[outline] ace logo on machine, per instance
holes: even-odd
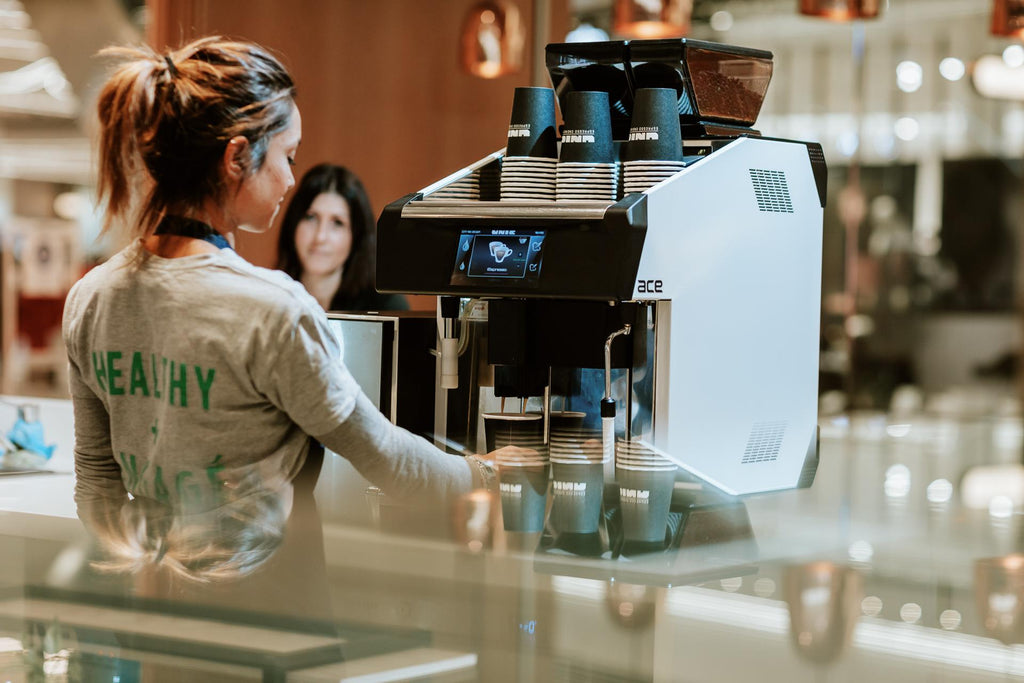
[[[663,293],[663,281],[660,279],[641,279],[637,281],[637,291],[640,293]]]

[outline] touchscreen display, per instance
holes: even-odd
[[[463,229],[460,235],[452,282],[466,282],[481,278],[527,280],[536,280],[540,274],[543,242],[547,233],[543,230],[501,229]]]

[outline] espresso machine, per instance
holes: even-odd
[[[571,90],[608,91],[616,141],[627,138],[632,94],[642,87],[675,87],[678,93],[685,168],[650,189],[607,202],[501,201],[492,180],[501,172],[503,149],[385,207],[378,224],[377,290],[439,296],[436,388],[435,439],[458,450],[482,452],[479,413],[498,400],[520,400],[546,414],[555,405],[586,413],[589,421],[604,428],[603,438],[639,439],[679,465],[682,475],[734,496],[811,486],[818,462],[817,393],[823,216],[827,173],[819,144],[765,137],[752,128],[772,74],[770,52],[680,39],[547,45],[545,60],[559,101]],[[467,200],[450,190],[478,178],[479,195]]]

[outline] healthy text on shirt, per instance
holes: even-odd
[[[200,366],[179,362],[153,353],[145,354],[139,351],[124,353],[120,351],[96,351],[91,354],[94,373],[101,391],[112,396],[126,395],[148,397],[166,401],[173,406],[188,407],[190,395],[195,406],[198,397],[204,410],[209,410],[210,391],[215,377],[215,368],[204,369]]]

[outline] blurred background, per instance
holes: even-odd
[[[1017,418],[1020,404],[1017,378],[1021,340],[1020,286],[1024,132],[1024,10],[1016,0],[684,0],[375,0],[0,0],[0,392],[60,397],[66,395],[65,358],[58,335],[63,299],[75,279],[123,245],[116,234],[100,237],[90,145],[96,92],[110,66],[94,55],[107,44],[146,41],[162,51],[198,36],[216,33],[255,40],[277,51],[296,76],[305,134],[295,175],[324,160],[347,165],[363,177],[377,213],[387,204],[502,147],[514,86],[549,84],[542,53],[546,42],[680,36],[771,50],[775,71],[756,128],[766,136],[821,141],[829,167],[828,204],[825,211],[820,386],[822,415],[858,410],[887,411],[946,410]],[[243,235],[238,251],[259,266],[275,264],[276,235]],[[433,297],[412,297],[413,308],[432,309]]]

